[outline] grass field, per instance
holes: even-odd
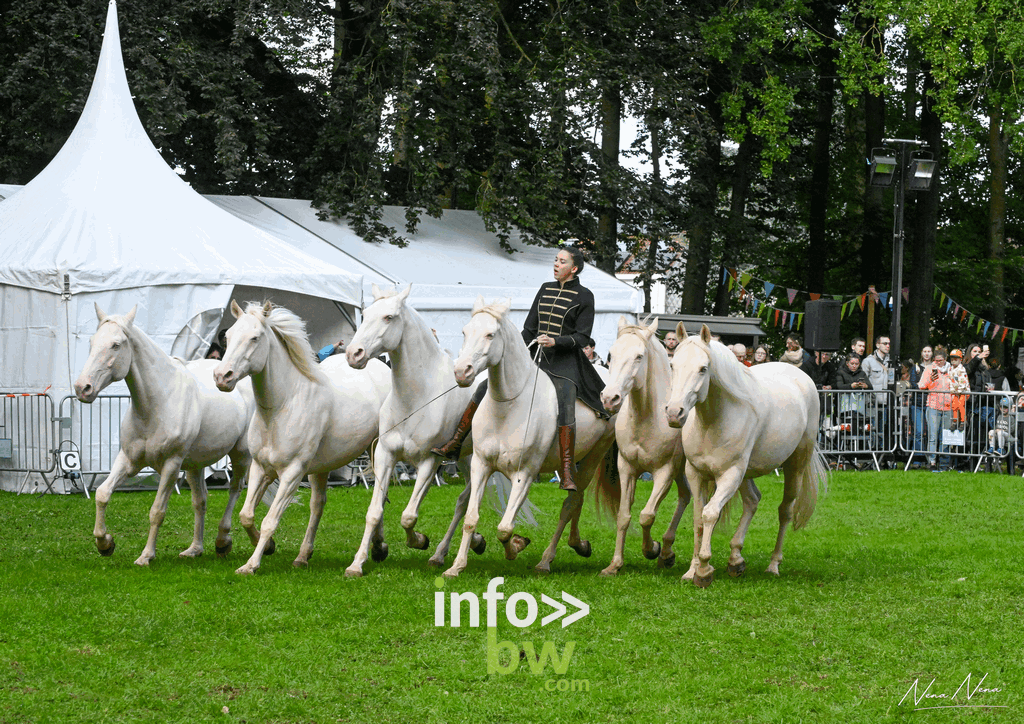
[[[736,580],[724,575],[728,536],[721,525],[715,541],[716,582],[706,591],[679,582],[686,565],[662,571],[641,556],[638,526],[629,534],[625,572],[612,580],[596,575],[610,560],[614,528],[586,506],[583,531],[593,544],[594,556],[583,560],[563,544],[547,578],[531,574],[552,528],[560,496],[551,484],[538,486],[531,498],[547,514],[539,530],[522,530],[535,541],[516,562],[504,561],[494,535],[498,515],[486,512],[481,525],[489,546],[445,592],[484,592],[490,578],[503,575],[506,598],[516,592],[559,599],[562,590],[589,604],[590,614],[564,629],[557,623],[515,628],[499,612],[496,639],[516,644],[552,642],[568,669],[534,674],[525,659],[512,674],[489,673],[486,629],[433,626],[437,571],[426,567],[426,552],[407,550],[398,520],[411,488],[392,488],[386,519],[391,555],[383,564],[367,563],[365,578],[350,580],[342,575],[358,544],[370,492],[360,489],[331,489],[310,568],[291,567],[308,515],[306,507],[290,507],[277,534],[278,550],[252,578],[234,574],[252,548],[236,526],[234,550],[226,560],[212,556],[215,523],[227,493],[212,492],[204,558],[192,562],[177,559],[192,537],[189,496],[173,496],[152,567],[141,570],[132,564],[144,544],[152,493],[119,493],[108,508],[108,523],[119,547],[112,558],[101,558],[92,544],[93,503],[81,497],[0,495],[0,722],[659,722],[743,722],[1024,721],[1024,576],[1021,572],[1022,480],[1006,476],[885,472],[835,474],[807,529],[789,534],[780,579],[763,574],[774,542],[781,485],[774,477],[758,481],[765,496],[746,542],[748,572]],[[448,486],[429,492],[419,528],[438,541],[459,489]],[[676,545],[681,565],[689,557],[688,522]],[[918,707],[968,705],[914,712],[913,681],[918,680]],[[671,508],[668,500],[655,528],[659,538]],[[988,675],[970,700],[961,684],[970,674],[972,691]],[[634,518],[651,488],[640,488]]]

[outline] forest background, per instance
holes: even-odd
[[[868,185],[868,157],[887,138],[920,139],[940,163],[931,190],[906,194],[902,357],[913,356],[928,341],[954,344],[990,335],[995,356],[1010,362],[1024,321],[1021,199],[1024,105],[1020,71],[1024,54],[1024,6],[1017,0],[880,0],[852,3],[823,0],[612,0],[597,3],[572,0],[173,0],[123,0],[118,5],[126,70],[142,122],[163,156],[198,192],[309,198],[330,213],[345,216],[368,241],[403,244],[422,213],[437,215],[444,208],[475,209],[504,240],[515,227],[535,242],[580,238],[599,267],[611,272],[630,253],[645,285],[659,271],[682,302],[681,313],[760,314],[772,337],[784,336],[813,295],[857,301],[843,320],[844,339],[866,332],[865,292],[879,290],[874,331],[887,332],[892,298],[894,191]],[[25,185],[51,160],[69,135],[86,101],[102,38],[106,0],[0,0],[0,182]],[[379,221],[383,204],[407,206],[408,229],[396,233]],[[620,139],[621,121],[636,119],[637,139]]]

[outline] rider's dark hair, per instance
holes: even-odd
[[[579,247],[572,245],[563,245],[559,250],[563,250],[569,253],[572,259],[573,266],[576,267],[575,277],[579,277],[583,270],[586,262],[585,252]]]

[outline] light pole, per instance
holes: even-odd
[[[928,190],[931,186],[937,162],[929,157],[923,149],[924,142],[906,139],[883,139],[883,143],[900,146],[898,151],[888,148],[877,148],[872,150],[871,167],[869,182],[872,186],[887,187],[896,182],[894,197],[894,223],[892,268],[893,278],[891,295],[893,306],[890,331],[890,368],[895,371],[899,367],[901,352],[901,311],[903,280],[904,236],[904,211],[906,190]]]

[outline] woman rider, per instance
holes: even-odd
[[[555,386],[558,403],[558,431],[561,489],[574,491],[575,401],[577,397],[600,416],[607,417],[599,398],[605,384],[585,355],[584,347],[593,343],[591,335],[595,313],[593,293],[581,284],[578,278],[585,264],[582,250],[572,246],[564,246],[556,255],[554,265],[554,281],[543,284],[533,302],[523,328],[523,339],[529,345],[536,342],[540,349],[537,365],[547,373]],[[448,443],[431,451],[447,459],[457,459],[463,442],[471,429],[472,417],[486,392],[486,379],[477,389],[458,425],[454,436]]]

